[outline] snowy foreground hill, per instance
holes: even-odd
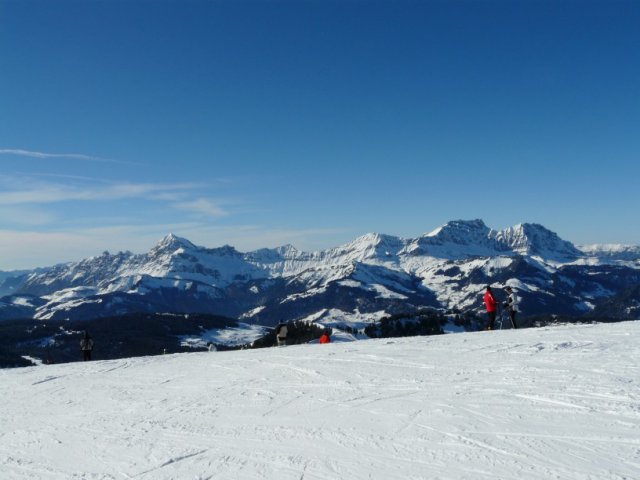
[[[0,418],[0,475],[1,479],[275,479],[280,480],[389,479],[640,479],[640,322],[618,323],[472,333],[213,353],[196,353],[0,370],[2,414]]]

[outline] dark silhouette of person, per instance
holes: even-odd
[[[90,361],[93,348],[94,344],[93,340],[87,331],[85,331],[84,336],[80,342],[80,346],[83,354],[83,361]]]

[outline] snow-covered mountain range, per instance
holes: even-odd
[[[515,287],[521,298],[523,315],[547,313],[576,315],[594,311],[602,301],[610,301],[640,283],[640,246],[605,245],[578,247],[540,225],[525,223],[499,231],[490,229],[482,220],[450,222],[413,240],[380,234],[367,234],[339,247],[317,252],[302,252],[289,245],[243,253],[230,246],[203,248],[171,233],[145,254],[134,254],[129,252],[109,253],[32,272],[4,273],[0,278],[0,292],[8,294],[0,300],[0,318],[72,319],[105,317],[136,312],[214,313],[239,318],[248,323],[272,325],[279,321],[307,318],[337,323],[365,323],[385,315],[427,307],[467,310],[482,310],[481,295],[486,284]],[[637,316],[638,298],[626,298],[629,317]]]

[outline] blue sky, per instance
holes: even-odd
[[[638,179],[640,167],[640,3],[632,1],[424,1],[365,2],[361,1],[0,1],[0,270],[48,265],[114,250],[145,251],[170,231],[208,247],[230,244],[244,250],[290,243],[305,251],[334,246],[371,231],[413,238],[450,220],[480,218],[496,230],[522,222],[539,222],[573,243],[640,243]]]

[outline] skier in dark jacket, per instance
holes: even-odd
[[[80,346],[83,354],[83,361],[91,361],[91,355],[94,343],[93,340],[87,331],[85,331],[84,336],[80,342]]]
[[[495,322],[496,316],[497,306],[497,302],[489,285],[486,286],[486,291],[484,295],[484,301],[486,308],[488,319],[488,324],[485,330],[493,330]]]

